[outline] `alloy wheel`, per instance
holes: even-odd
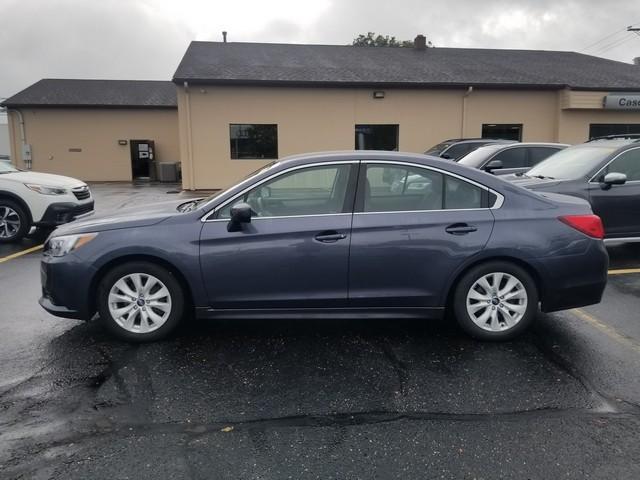
[[[4,205],[0,205],[0,238],[8,239],[16,236],[21,228],[21,223],[19,214],[11,207]]]
[[[169,290],[162,281],[152,275],[144,273],[132,273],[124,276],[114,283],[109,293],[108,300],[108,309],[114,321],[126,331],[134,333],[148,333],[158,329],[168,320],[172,310],[172,300]]]
[[[528,297],[526,290],[521,281],[513,275],[502,272],[494,272],[482,276],[473,283],[466,296],[466,306],[469,317],[476,325],[484,330],[492,332],[503,331],[513,328],[523,317],[527,309]]]

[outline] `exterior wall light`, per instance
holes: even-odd
[[[373,98],[376,99],[381,99],[385,98],[385,92],[383,91],[374,91],[373,94]]]
[[[127,145],[128,141],[126,140],[118,140],[118,144],[123,146]]]

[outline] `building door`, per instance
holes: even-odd
[[[154,141],[150,140],[130,140],[132,171],[132,175],[134,179],[145,178],[151,178],[151,166],[155,158],[155,152]]]

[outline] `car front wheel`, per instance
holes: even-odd
[[[535,283],[529,274],[522,267],[506,262],[493,261],[474,267],[462,277],[457,286],[454,297],[454,308],[456,317],[461,327],[470,335],[480,340],[507,340],[513,338],[528,328],[536,317],[538,306],[538,295]]]
[[[0,199],[0,243],[16,242],[20,240],[29,232],[30,226],[27,215],[20,205],[13,201],[9,200]]]
[[[131,262],[116,267],[108,272],[98,286],[98,308],[100,320],[105,328],[118,337],[127,341],[140,342],[156,341],[165,337],[178,326],[184,313],[184,294],[181,286],[173,274],[163,267],[147,262]]]

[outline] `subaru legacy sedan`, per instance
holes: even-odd
[[[309,154],[274,162],[227,190],[209,198],[156,205],[148,209],[122,210],[112,217],[75,222],[58,228],[46,242],[41,268],[43,293],[39,303],[49,312],[60,317],[91,319],[97,312],[104,327],[127,341],[152,341],[166,336],[185,318],[246,318],[391,317],[438,318],[450,311],[464,330],[478,339],[503,340],[516,336],[534,322],[539,306],[545,312],[598,303],[606,283],[608,259],[602,240],[603,226],[586,201],[570,196],[535,193],[475,169],[425,155],[393,152],[359,151]]]

